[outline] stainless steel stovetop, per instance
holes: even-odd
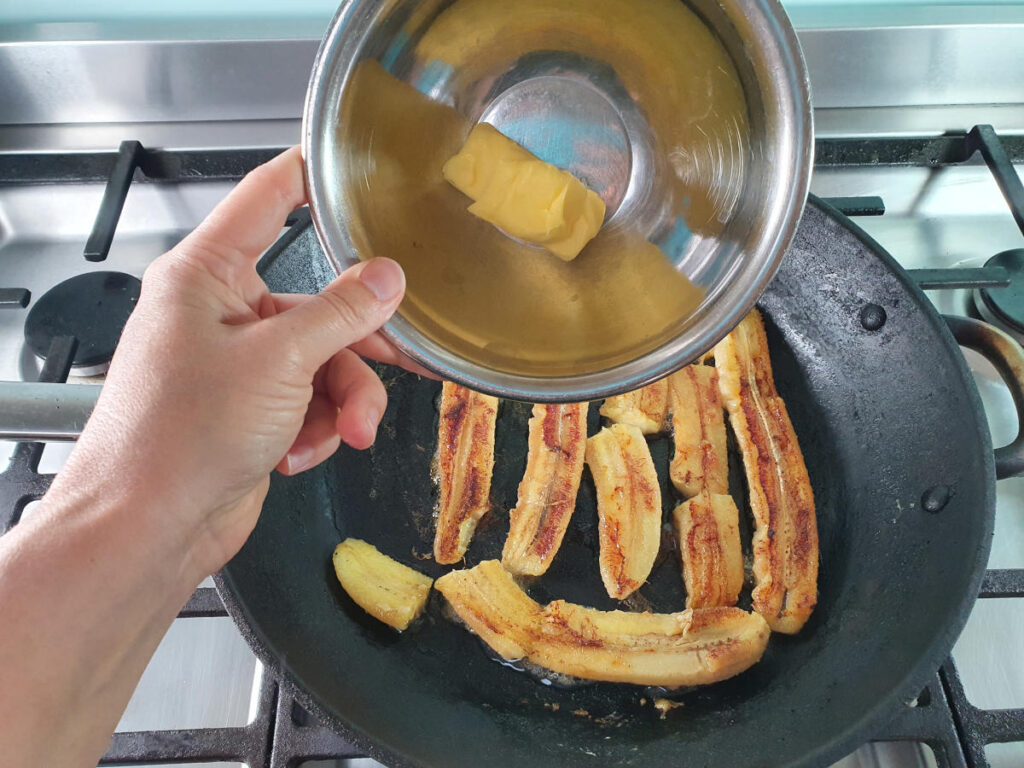
[[[194,41],[0,44],[0,102],[0,152],[114,149],[123,138],[138,138],[151,147],[187,148],[283,146],[298,142],[301,101],[316,41],[304,40]],[[1016,42],[1024,38],[1024,25],[994,27],[911,28],[876,30],[812,30],[801,33],[812,75],[819,135],[935,134],[984,121],[1005,132],[1024,132],[1024,53]],[[132,185],[106,262],[86,263],[81,254],[103,194],[102,183],[0,186],[0,287],[22,286],[37,297],[62,279],[93,269],[116,270],[140,276],[148,263],[193,228],[230,188],[230,181]],[[821,197],[879,195],[886,203],[886,215],[857,221],[907,268],[978,266],[995,253],[1024,243],[987,168],[972,166],[943,169],[858,167],[817,172],[811,189]],[[260,667],[227,617],[176,620],[147,669],[117,729],[127,731],[244,725],[255,716],[260,688]],[[953,655],[970,701],[983,708],[1024,707],[1024,600],[979,601]],[[989,568],[1024,568],[1024,478],[999,482],[995,538]],[[41,366],[22,341],[26,310],[0,310],[0,381],[36,381]],[[1011,441],[1015,417],[1008,391],[989,364],[968,352],[996,445]],[[936,764],[927,749],[912,743],[870,744],[838,764],[844,767],[906,768]],[[990,746],[986,755],[995,768],[1024,766],[1024,744]],[[968,300],[963,292],[948,291],[931,294],[941,312],[963,314]],[[40,471],[58,471],[70,446],[55,442],[44,449]],[[0,469],[14,444],[0,442]],[[901,68],[892,67],[896,50]]]

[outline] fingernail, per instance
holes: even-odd
[[[405,276],[399,264],[391,259],[383,258],[376,258],[366,263],[359,275],[360,280],[374,295],[380,302],[392,299],[404,289],[405,283]]]
[[[291,474],[296,474],[311,467],[315,453],[313,446],[306,445],[293,448],[287,455],[287,465]]]

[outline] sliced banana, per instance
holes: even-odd
[[[709,684],[737,675],[761,659],[771,631],[761,616],[735,608],[688,610],[671,614],[633,613],[618,611],[603,612],[558,600],[543,607],[529,598],[497,561],[487,561],[471,569],[449,573],[435,582],[438,589],[446,598],[458,616],[494,650],[506,659],[524,659],[555,672],[593,680],[667,687]]]
[[[343,588],[353,600],[368,613],[383,622],[399,630],[405,630],[413,620],[419,616],[426,604],[432,584],[431,578],[383,554],[365,541],[349,538],[336,547],[332,559],[336,575]]]
[[[439,488],[439,502],[434,544],[434,558],[440,564],[455,564],[463,558],[480,520],[490,507],[489,499],[494,459],[494,439],[498,400],[494,397],[481,394],[451,382],[444,382],[442,388],[437,459]]]
[[[773,631],[790,634],[797,633],[810,616],[817,602],[817,581],[819,550],[814,498],[803,456],[784,403],[775,388],[764,325],[760,313],[754,310],[714,349],[721,393],[742,454],[755,526],[753,538],[753,572],[755,584],[752,594],[754,609],[765,617]]]
[[[518,502],[510,513],[510,529],[502,554],[502,563],[511,572],[522,575],[540,575],[546,572],[559,548],[574,510],[583,469],[586,440],[587,403],[555,405],[535,405],[529,425],[528,455],[525,473],[518,490]]]
[[[659,549],[662,514],[660,489],[653,461],[646,441],[638,427],[622,424],[616,424],[587,439],[586,460],[596,485],[599,522],[599,562],[602,579],[609,596],[621,600],[631,594],[647,580]]]

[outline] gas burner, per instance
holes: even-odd
[[[82,274],[61,282],[42,295],[30,309],[25,324],[25,343],[39,359],[45,360],[53,338],[73,335],[79,342],[72,366],[76,374],[82,376],[98,375],[106,371],[126,322],[140,295],[141,281],[132,275],[110,271],[100,271]]]
[[[976,289],[973,293],[974,305],[981,318],[1005,330],[1024,345],[1024,249],[1012,249],[997,254],[986,263],[985,267],[1003,267],[1010,275],[1010,284],[1006,287]]]

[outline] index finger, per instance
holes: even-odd
[[[263,251],[276,240],[289,214],[306,203],[306,193],[300,147],[295,146],[251,171],[183,242],[183,245],[193,246],[198,253],[212,256],[226,266],[251,269]]]

